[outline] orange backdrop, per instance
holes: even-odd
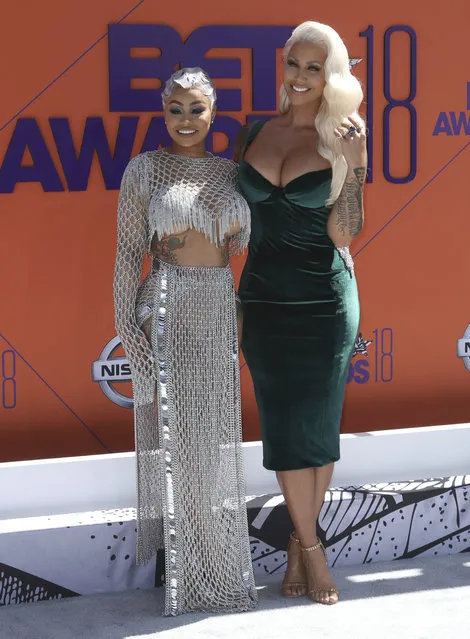
[[[239,0],[236,4],[214,0],[176,5],[148,0],[83,0],[78,4],[44,0],[38,3],[10,4],[0,25],[2,96],[0,103],[0,270],[2,277],[0,329],[0,461],[124,451],[133,449],[132,411],[111,401],[92,377],[92,364],[114,336],[112,282],[115,251],[117,180],[128,149],[133,156],[159,136],[157,119],[150,140],[147,128],[160,113],[143,109],[132,96],[156,94],[160,77],[138,79],[139,70],[131,81],[125,71],[137,61],[153,57],[160,69],[199,62],[205,48],[220,95],[229,110],[220,109],[212,148],[222,153],[232,141],[238,125],[251,115],[272,115],[273,76],[279,83],[281,33],[268,27],[292,27],[308,18],[329,23],[343,35],[368,99],[362,107],[369,120],[372,179],[366,189],[366,227],[353,248],[362,306],[361,336],[351,366],[342,431],[350,432],[470,421],[469,397],[470,373],[456,354],[456,344],[470,322],[468,236],[470,96],[467,56],[467,8],[464,0],[453,0],[436,11],[402,0],[387,4],[360,0],[352,6],[341,0],[314,11],[309,0],[294,3]],[[242,368],[244,439],[259,439],[259,425],[247,366]],[[111,154],[100,163],[92,145],[102,143],[105,131]],[[160,29],[133,30],[129,40],[125,25],[160,25]],[[203,27],[232,26],[232,40],[223,29],[195,31]],[[128,382],[111,385],[121,393],[130,394]],[[242,258],[233,264],[238,278],[243,264]],[[85,165],[88,152],[91,164],[89,175]]]

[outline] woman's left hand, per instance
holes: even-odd
[[[335,134],[340,143],[342,152],[350,169],[361,167],[367,167],[366,133],[362,124],[351,116],[342,121],[341,125],[335,130]]]

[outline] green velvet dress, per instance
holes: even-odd
[[[351,257],[348,250],[336,248],[327,233],[327,221],[331,209],[325,206],[331,183],[331,169],[309,172],[299,176],[284,187],[275,186],[243,159],[239,167],[239,185],[252,211],[252,233],[247,260],[242,275],[239,290],[244,315],[242,349],[252,377],[260,417],[263,446],[263,465],[270,470],[288,470],[323,466],[339,459],[339,433],[348,370],[359,325],[359,300]],[[261,128],[263,122],[255,122],[247,141],[247,149]]]

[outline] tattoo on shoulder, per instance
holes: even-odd
[[[156,248],[156,256],[163,261],[174,265],[178,265],[177,251],[185,246],[187,235],[182,236],[171,236],[163,238],[158,244]]]

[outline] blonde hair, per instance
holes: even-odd
[[[353,116],[364,128],[365,124],[357,112],[363,98],[363,94],[360,83],[351,73],[348,52],[344,43],[336,31],[328,25],[312,21],[306,21],[296,28],[286,43],[284,49],[284,57],[288,56],[292,47],[299,42],[307,42],[321,46],[325,50],[327,55],[324,68],[326,82],[320,107],[314,123],[319,136],[317,149],[320,155],[330,162],[332,169],[332,180],[330,192],[326,204],[330,206],[337,200],[344,183],[347,172],[347,163],[341,151],[340,143],[335,135],[334,131],[345,117]],[[280,90],[280,112],[285,113],[289,110],[290,104],[288,94],[283,84]]]

